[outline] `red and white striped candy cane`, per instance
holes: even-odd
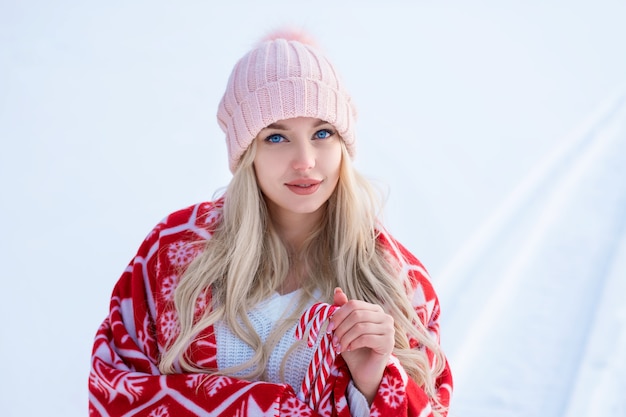
[[[302,401],[307,402],[312,409],[316,409],[321,396],[332,366],[336,357],[336,352],[332,344],[332,334],[324,333],[311,361],[309,367],[302,384],[298,397]],[[302,338],[308,326],[310,325],[309,334],[307,341],[308,346],[312,347],[320,336],[319,333],[323,323],[330,318],[335,311],[340,307],[324,303],[316,303],[308,309],[303,314],[297,327],[295,336],[299,339]]]

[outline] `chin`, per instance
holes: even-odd
[[[312,214],[317,212],[324,207],[325,201],[323,202],[313,202],[302,204],[297,204],[290,207],[287,209],[290,211],[297,214]]]

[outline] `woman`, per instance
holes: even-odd
[[[438,301],[422,264],[384,230],[375,217],[380,208],[369,184],[350,165],[355,152],[355,109],[332,64],[311,41],[297,33],[287,32],[266,39],[241,58],[234,68],[218,110],[218,122],[226,134],[232,179],[222,198],[183,209],[166,217],[147,237],[114,289],[110,312],[96,335],[89,383],[91,415],[131,415],[164,416],[229,415],[357,416],[446,415],[452,386],[451,374],[438,343]]]

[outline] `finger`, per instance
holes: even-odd
[[[345,347],[341,346],[337,349],[338,353],[354,351],[363,348],[371,349],[374,352],[380,355],[385,355],[390,354],[393,350],[394,345],[393,334],[363,334],[346,343]]]
[[[368,314],[379,314],[383,316],[384,312],[380,306],[362,301],[355,300],[351,300],[346,302],[338,309],[334,312],[330,320],[332,330],[333,329],[337,329],[349,316],[351,321],[347,323],[349,325],[365,319]],[[338,299],[342,298],[339,294]]]
[[[337,306],[341,306],[345,305],[348,301],[348,299],[346,295],[341,288],[337,287],[336,287],[334,291],[333,301],[333,305]],[[335,323],[334,323],[330,320],[326,330],[327,334],[334,330],[335,326]],[[332,314],[336,314],[336,312]]]
[[[333,303],[334,305],[341,306],[347,303],[348,299],[346,295],[341,288],[337,287],[334,291]]]
[[[392,317],[385,314],[373,314],[369,313],[363,314],[358,314],[360,318],[356,321],[352,321],[350,317],[342,322],[335,331],[333,335],[333,343],[336,349],[341,350],[351,350],[355,348],[355,341],[362,339],[356,348],[361,347],[367,347],[379,349],[381,346],[373,346],[363,345],[363,340],[369,340],[368,337],[372,336],[381,337],[387,341],[386,346],[393,346],[395,342],[394,337],[395,331]]]
[[[378,311],[362,310],[353,310],[350,314],[341,321],[334,321],[335,317],[333,315],[333,326],[336,326],[333,335],[333,344],[339,344],[345,348],[352,340],[364,334],[388,334],[394,332],[393,322],[393,318],[386,314]]]

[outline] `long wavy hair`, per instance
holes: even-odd
[[[246,378],[263,380],[270,354],[278,341],[296,322],[315,291],[320,292],[328,302],[332,302],[334,288],[341,287],[348,297],[378,304],[394,318],[395,334],[394,353],[410,376],[439,404],[435,388],[435,379],[443,370],[445,362],[438,343],[430,336],[407,297],[408,276],[406,271],[399,267],[399,262],[382,247],[377,236],[385,230],[379,227],[378,216],[382,207],[382,199],[371,184],[355,170],[342,141],[342,160],[338,185],[329,199],[325,213],[317,228],[306,240],[300,256],[303,267],[301,286],[304,295],[294,313],[274,329],[264,344],[248,319],[246,312],[279,290],[295,260],[273,226],[266,203],[257,183],[253,164],[256,146],[253,140],[225,192],[222,219],[203,251],[185,270],[175,291],[175,305],[180,323],[180,333],[165,350],[158,365],[162,373],[188,372],[227,375],[251,369]],[[188,349],[192,341],[205,329],[222,320],[241,340],[252,348],[254,355],[246,364],[220,371],[199,366],[189,359]],[[211,294],[211,305],[199,318],[195,313],[196,302],[208,289]],[[425,349],[415,349],[415,340],[434,355],[434,366],[430,365]]]

